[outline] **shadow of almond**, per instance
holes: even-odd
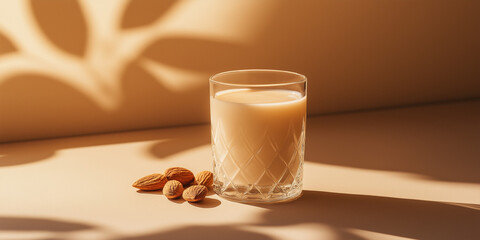
[[[186,200],[184,200],[184,199],[180,197],[181,198],[172,199],[168,199],[170,202],[178,204],[182,204],[186,202]]]
[[[159,195],[163,195],[163,194],[162,190],[138,190],[135,192],[142,194],[146,194]]]
[[[220,200],[208,197],[208,196],[213,195],[214,195],[213,191],[209,191],[209,193],[206,198],[199,202],[187,202],[192,206],[202,208],[213,208],[217,207],[221,205],[221,201]],[[140,194],[160,195],[164,196],[162,190],[144,191],[146,190],[137,190],[136,192]],[[181,198],[173,199],[168,199],[170,201],[174,203],[181,204],[182,204],[188,201],[186,201],[180,197]],[[166,200],[167,200],[167,197],[162,197]]]
[[[190,205],[201,208],[213,208],[217,207],[221,205],[221,201],[217,199],[206,197],[206,198],[199,202],[189,202]]]
[[[207,195],[207,196],[216,195],[216,194],[211,186],[208,190]]]

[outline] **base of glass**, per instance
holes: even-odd
[[[213,190],[214,190],[216,194],[225,199],[231,201],[245,203],[281,203],[293,201],[301,197],[302,193],[302,186],[297,186],[292,190],[291,185],[283,186],[277,186],[273,189],[277,191],[272,191],[270,187],[254,187],[250,185],[230,187],[226,188],[222,188],[222,186],[218,184],[214,184]]]

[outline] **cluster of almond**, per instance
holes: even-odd
[[[208,192],[208,190],[213,184],[213,174],[209,171],[205,171],[199,172],[196,176],[188,169],[180,167],[173,167],[167,169],[164,174],[156,173],[141,178],[133,183],[132,186],[141,190],[145,190],[149,191],[156,190],[163,190],[163,194],[170,199],[175,199],[180,197],[189,202],[198,202],[204,199]]]

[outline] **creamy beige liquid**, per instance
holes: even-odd
[[[296,91],[282,90],[262,90],[238,89],[219,92],[211,99],[211,111],[212,137],[214,144],[214,148],[216,180],[220,182],[230,182],[237,186],[247,186],[255,184],[257,186],[288,185],[293,183],[295,178],[301,178],[302,171],[304,142],[304,132],[306,112],[306,98]]]

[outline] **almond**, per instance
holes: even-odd
[[[212,186],[213,184],[213,173],[209,171],[202,171],[197,174],[195,179],[197,184],[206,186],[208,188]]]
[[[167,178],[162,174],[151,174],[149,175],[141,178],[133,183],[132,186],[139,189],[144,190],[159,190],[163,188],[167,181]]]
[[[185,168],[179,167],[171,167],[173,168],[168,168],[165,172],[165,176],[166,176],[168,180],[176,180],[180,182],[185,186],[194,180],[194,174],[189,170]]]
[[[208,190],[204,185],[193,185],[184,190],[182,195],[183,199],[189,202],[198,202],[202,200],[206,197]]]
[[[182,194],[184,190],[183,186],[180,181],[174,180],[169,180],[165,185],[163,189],[163,193],[166,197],[170,199],[174,199],[180,197]]]

